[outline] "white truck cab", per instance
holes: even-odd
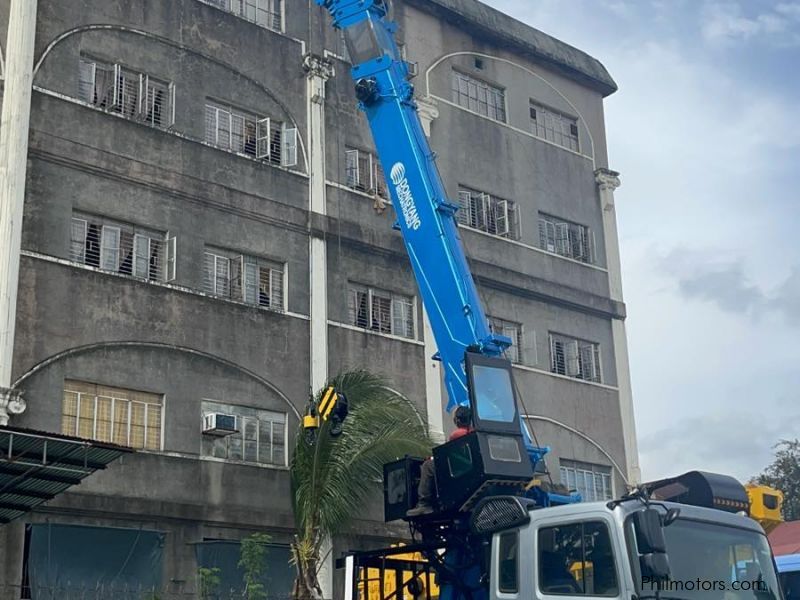
[[[630,500],[617,503],[585,503],[530,511],[530,522],[520,527],[498,532],[492,536],[489,597],[494,600],[557,600],[599,597],[603,598],[681,600],[781,600],[782,596],[767,538],[760,526],[748,517],[708,508],[670,503],[655,503],[650,506],[665,515],[670,508],[674,519],[662,528],[670,579],[659,584],[644,564],[641,532],[637,533],[634,514],[646,510],[640,500]]]

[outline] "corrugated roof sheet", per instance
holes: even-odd
[[[132,453],[132,449],[111,444],[45,432],[9,427],[0,427],[0,524],[5,524],[21,516],[43,502],[50,500],[96,471],[102,469],[123,454]]]

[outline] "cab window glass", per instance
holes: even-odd
[[[585,522],[541,529],[538,534],[539,588],[542,593],[559,595],[614,596],[618,595],[618,586],[610,536],[606,524],[600,521]]]
[[[500,536],[498,556],[499,560],[498,571],[498,588],[501,593],[517,593],[519,585],[518,582],[518,532],[512,532],[504,533]]]

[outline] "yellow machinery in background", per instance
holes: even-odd
[[[432,573],[420,571],[404,571],[387,569],[368,568],[365,579],[359,587],[359,600],[369,600],[393,597],[399,600],[439,600],[439,588]],[[420,552],[408,552],[406,553],[392,555],[392,559],[412,563],[428,564]],[[404,544],[398,544],[391,547],[402,547]],[[398,578],[401,588],[398,594]]]
[[[759,522],[763,528],[768,534],[783,521],[782,515],[783,493],[775,489],[768,486],[749,483],[745,486],[750,502],[749,516]]]

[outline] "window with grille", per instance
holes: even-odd
[[[297,129],[267,117],[261,118],[228,106],[207,101],[206,106],[206,142],[218,148],[245,155],[286,167],[296,166],[298,161],[298,136]]]
[[[543,250],[586,263],[594,264],[596,255],[596,246],[594,234],[588,227],[541,213],[539,219],[539,227],[540,245]]]
[[[496,197],[483,192],[459,187],[459,209],[457,216],[459,224],[494,235],[511,239],[518,239],[519,235],[517,207],[514,202]]]
[[[349,303],[350,323],[356,326],[374,331],[408,338],[415,339],[415,303],[413,297],[398,294],[369,287],[351,284],[349,291]]]
[[[206,3],[231,13],[239,17],[274,31],[282,32],[283,28],[283,0],[201,0]]]
[[[388,194],[385,177],[379,161],[372,153],[362,150],[347,148],[346,153],[345,169],[346,185],[351,188],[371,194],[375,194],[384,198],[388,198]]]
[[[202,455],[233,461],[262,464],[269,464],[283,466],[287,465],[286,441],[287,437],[287,418],[285,413],[208,401],[203,401],[201,407],[203,416],[212,413],[222,413],[236,416],[237,433],[222,437],[202,436]]]
[[[560,460],[560,475],[561,483],[570,489],[578,491],[581,495],[584,501],[598,501],[609,500],[613,498],[611,471],[610,467],[566,460]]]
[[[551,372],[575,378],[598,383],[602,382],[599,344],[558,334],[550,333]]]
[[[278,310],[284,310],[284,264],[257,257],[239,254],[235,252],[207,247],[204,254],[205,266],[204,291],[210,295]]]
[[[70,261],[118,273],[155,281],[171,281],[175,279],[176,256],[176,238],[164,233],[94,215],[74,213],[71,220]]]
[[[580,150],[578,125],[576,119],[540,105],[530,100],[530,116],[532,127],[532,131],[536,136],[547,140],[561,146],[577,152]]]
[[[85,56],[81,56],[79,70],[79,98],[83,101],[108,111],[158,127],[168,128],[174,125],[175,115],[175,88],[172,83],[155,78],[148,74],[129,69],[118,64],[107,63]]]
[[[118,388],[71,380],[65,380],[64,387],[62,417],[62,434],[113,443],[138,449],[159,450],[163,449],[162,430],[163,408],[163,397],[157,394]]]
[[[509,337],[514,344],[506,350],[506,356],[512,363],[519,364],[523,363],[523,349],[522,351],[523,335],[522,324],[502,319],[496,317],[488,316],[491,332]]]
[[[500,122],[506,122],[505,94],[504,90],[458,71],[452,71],[452,84],[453,102],[462,107]]]

